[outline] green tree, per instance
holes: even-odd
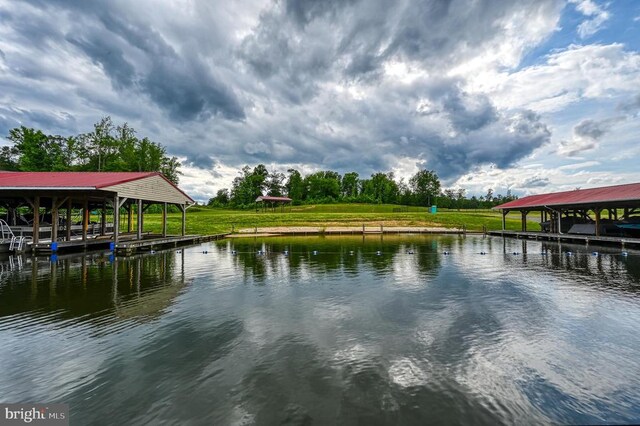
[[[14,147],[19,154],[17,160],[17,166],[20,171],[58,171],[67,170],[70,165],[65,162],[62,144],[63,138],[59,137],[54,137],[44,134],[42,131],[23,126],[11,130],[8,139],[14,143]]]
[[[287,171],[289,175],[285,184],[286,193],[288,197],[295,201],[300,201],[304,200],[305,196],[305,185],[302,177],[299,171],[295,169],[290,169]]]
[[[354,198],[358,196],[359,182],[359,174],[355,172],[349,172],[344,175],[342,179],[341,187],[342,197],[349,197]]]
[[[305,177],[304,181],[306,189],[307,199],[312,201],[319,202],[335,201],[339,199],[340,195],[340,176],[337,172],[331,171],[320,171]]]
[[[217,191],[216,196],[210,199],[207,205],[211,207],[224,207],[228,205],[230,201],[229,192],[228,188],[224,188]]]
[[[279,197],[283,195],[284,188],[284,184],[285,174],[273,171],[269,173],[266,181],[266,185],[267,195],[271,196],[275,196]]]
[[[439,179],[435,171],[421,170],[409,179],[409,185],[413,192],[415,199],[415,204],[427,206],[434,200],[436,195],[439,194],[441,186]]]
[[[18,162],[19,156],[19,152],[15,146],[2,146],[0,149],[0,170],[7,171],[15,171],[19,170],[19,166]]]
[[[398,198],[399,190],[398,186],[394,179],[393,173],[382,173],[378,173],[372,174],[370,179],[363,181],[362,194],[366,199],[379,203],[396,203]]]
[[[258,196],[263,195],[267,188],[267,178],[269,174],[265,166],[260,164],[252,170],[248,165],[243,168],[239,176],[234,179],[231,191],[231,203],[236,206],[248,206],[253,204]]]

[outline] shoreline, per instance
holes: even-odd
[[[375,234],[379,235],[384,234],[443,234],[455,235],[476,234],[482,234],[482,232],[474,231],[468,231],[464,229],[456,228],[430,227],[388,226],[366,226],[333,226],[323,227],[319,226],[267,227],[242,228],[233,233],[227,234],[226,238],[268,237],[271,236],[295,236],[318,235],[362,235]]]

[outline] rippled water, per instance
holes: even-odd
[[[115,260],[105,255],[0,261],[0,402],[60,402],[70,404],[72,424],[259,424],[602,423],[640,422],[640,253],[600,248],[597,256],[587,247],[477,237],[371,236],[366,237],[239,239]]]

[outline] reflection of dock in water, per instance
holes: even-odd
[[[609,236],[601,236],[578,234],[538,232],[524,231],[488,231],[489,235],[518,238],[522,239],[545,240],[563,242],[582,242],[586,244],[592,243],[614,245],[621,247],[640,247],[640,238]]]
[[[4,319],[19,315],[27,321],[40,323],[61,320],[71,320],[69,324],[83,322],[101,329],[115,321],[158,317],[169,308],[185,287],[184,251],[168,250],[152,254],[148,253],[119,258],[109,253],[100,253],[89,255],[67,255],[56,258],[44,257],[10,257],[0,261],[0,329]]]

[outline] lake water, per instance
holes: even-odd
[[[626,423],[640,421],[640,253],[630,251],[625,257],[620,250],[578,246],[475,236],[370,236],[366,237],[239,239],[126,258],[98,255],[1,261],[0,280],[0,402],[68,402],[73,424],[364,424]]]

